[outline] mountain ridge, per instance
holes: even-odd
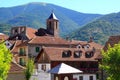
[[[41,28],[46,28],[46,20],[49,16],[51,13],[53,9],[55,14],[58,18],[60,23],[60,34],[63,35],[64,35],[73,31],[76,29],[77,29],[83,25],[84,25],[97,18],[102,16],[103,15],[95,14],[96,15],[92,14],[86,14],[75,11],[68,9],[55,5],[47,3],[29,3],[27,4],[18,6],[7,8],[0,8],[0,24],[2,25],[3,23],[3,25],[7,24],[8,25],[12,25],[9,27],[15,26],[19,26],[26,25],[30,27],[35,28],[37,29],[43,27]],[[1,27],[3,26],[0,26]]]
[[[120,12],[116,13],[112,13],[107,15],[105,15],[98,19],[92,22],[87,24],[81,28],[80,28],[72,33],[71,35],[70,33],[71,38],[77,39],[80,40],[88,40],[90,36],[94,37],[94,41],[99,42],[97,43],[106,44],[104,43],[108,40],[109,36],[119,35],[120,33],[120,29],[119,31],[120,25],[119,21],[120,23]]]

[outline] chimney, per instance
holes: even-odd
[[[95,38],[91,36],[89,39],[88,43],[93,42],[94,39]]]

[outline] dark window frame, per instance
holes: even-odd
[[[73,53],[69,50],[65,51],[63,51],[62,56],[63,58],[67,58],[71,56],[72,54]]]
[[[74,54],[74,58],[80,58],[82,55],[82,51],[75,51]]]
[[[93,80],[93,76],[89,76],[89,80]]]
[[[83,80],[83,76],[79,76],[79,80]]]
[[[36,47],[35,50],[36,52],[40,52],[40,47]]]

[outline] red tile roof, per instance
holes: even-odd
[[[11,62],[11,66],[9,72],[9,73],[13,73],[24,72],[25,68],[14,62]]]
[[[8,39],[8,36],[2,33],[0,33],[0,40],[4,40]]]
[[[70,41],[65,40],[59,37],[45,36],[37,36],[35,37],[30,41],[27,43],[32,44],[60,44],[58,45],[65,44],[70,44]]]
[[[120,41],[120,35],[116,35],[118,36],[110,36],[103,49],[106,51],[108,49],[108,45],[110,45],[112,48],[116,43],[117,45]]]
[[[97,59],[100,54],[100,50],[96,49],[93,57],[89,58],[87,58],[85,57],[85,53],[88,52],[93,51],[91,49],[87,50],[83,49],[71,48],[58,48],[48,47],[44,47],[42,51],[40,52],[36,58],[37,62],[39,62],[41,54],[43,53],[47,54],[47,55],[51,62],[52,61],[98,61],[96,59],[96,57]],[[69,57],[65,57],[67,58],[62,57],[62,55],[63,51],[67,51],[65,50],[70,50],[72,53],[73,54]],[[74,56],[74,52],[77,51],[82,51],[82,56],[79,58],[75,58]]]
[[[96,48],[97,49],[103,49],[104,46],[101,45],[93,41],[94,42],[89,42],[88,44],[92,47]]]
[[[36,31],[37,33],[37,30],[29,27],[26,27],[26,36],[30,39],[31,39],[36,36],[35,33]]]
[[[22,40],[17,40],[15,41],[14,42],[14,46],[11,51],[13,54],[18,54],[19,49],[18,51],[19,48],[19,45],[23,44]]]

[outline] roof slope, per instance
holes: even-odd
[[[14,62],[11,62],[11,66],[9,72],[9,73],[13,73],[24,72],[25,68]]]
[[[42,53],[48,54],[47,55],[51,62],[52,61],[97,61],[96,58],[97,60],[100,54],[100,50],[95,50],[94,54],[93,52],[94,55],[90,58],[86,58],[85,56],[86,52],[90,52],[89,53],[94,51],[92,49],[88,50],[73,48],[60,48],[48,47],[44,47],[42,51],[40,52],[36,58],[36,61],[39,62],[41,62],[39,60],[41,59],[39,59]],[[71,51],[71,56],[67,57],[63,57],[62,55],[64,51]],[[74,55],[75,51],[82,51],[82,55],[78,58],[75,58]]]
[[[27,42],[30,44],[70,44],[70,42],[59,37],[45,36],[38,36],[34,37],[31,41]]]
[[[120,41],[120,35],[116,35],[118,36],[110,36],[103,49],[106,51],[107,50],[109,45],[112,47],[116,44],[118,44]]]
[[[29,27],[26,27],[26,36],[30,39],[31,39],[36,36],[35,33],[36,31],[37,33],[37,30]]]

